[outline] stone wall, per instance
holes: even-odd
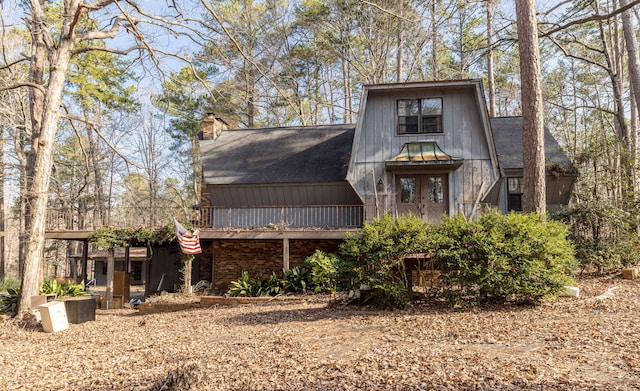
[[[252,278],[260,279],[269,277],[274,272],[281,276],[283,265],[283,240],[215,240],[203,243],[203,253],[200,259],[200,265],[199,276],[201,280],[213,281],[213,288],[216,293],[223,293],[227,291],[231,282],[239,279],[243,271],[247,271]],[[336,253],[342,240],[295,240],[291,239],[289,244],[290,252],[290,268],[303,265],[305,259],[317,249]]]

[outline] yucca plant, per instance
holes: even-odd
[[[299,292],[306,293],[306,290],[310,277],[307,269],[299,267],[294,268],[289,270],[283,270],[284,289],[288,292]]]
[[[84,281],[78,284],[74,284],[72,281],[67,281],[61,284],[55,280],[45,280],[40,288],[40,294],[54,294],[58,297],[67,296],[72,296],[70,297],[89,295],[86,291]]]
[[[40,287],[40,294],[46,295],[47,294],[53,294],[58,295],[58,294],[60,290],[60,285],[57,280],[52,280],[48,279],[44,281]]]
[[[0,294],[0,313],[13,313],[16,311],[19,295],[19,289],[7,288],[7,294]]]
[[[83,279],[80,284],[75,284],[70,281],[63,283],[60,288],[59,296],[70,296],[72,297],[89,295],[88,294],[85,289],[85,284]]]
[[[236,281],[232,281],[230,289],[228,290],[228,294],[233,297],[240,296],[252,296],[252,287],[253,283],[250,278],[248,272],[244,271],[243,270],[241,278]]]

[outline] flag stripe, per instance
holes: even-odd
[[[191,235],[174,217],[174,223],[176,227],[176,234],[181,250],[184,254],[191,255],[198,254],[202,252],[200,244],[199,235],[199,230],[195,230]]]

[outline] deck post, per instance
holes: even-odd
[[[284,238],[283,241],[283,269],[285,270],[289,270],[290,268],[289,258],[290,254],[289,247],[289,238]]]
[[[83,246],[82,265],[82,277],[86,284],[88,281],[88,240],[84,240],[86,241],[83,241]],[[95,279],[95,274],[94,277]]]

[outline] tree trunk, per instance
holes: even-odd
[[[431,6],[431,18],[432,16],[431,24],[431,28],[432,56],[431,56],[433,80],[439,80],[439,69],[437,47],[438,38],[437,29],[437,17],[436,15],[437,9],[436,5],[437,1],[433,0]]]
[[[607,65],[606,69],[610,79],[611,83],[614,100],[614,109],[613,113],[615,117],[614,127],[617,141],[619,166],[620,176],[618,181],[619,187],[615,193],[620,194],[622,199],[620,203],[622,208],[626,208],[632,194],[633,183],[632,176],[632,169],[630,160],[629,139],[629,132],[625,118],[625,111],[622,81],[622,71],[620,68],[621,60],[619,50],[615,41],[613,44],[615,53],[611,54],[611,45],[608,41],[604,23],[600,20],[599,25],[599,32],[603,47],[602,51]]]
[[[30,307],[30,296],[38,294],[39,284],[39,272],[44,251],[46,214],[53,159],[54,142],[60,116],[60,109],[65,80],[74,44],[72,37],[64,36],[60,38],[59,46],[50,55],[51,60],[49,78],[44,101],[44,109],[41,122],[41,133],[32,135],[34,153],[33,176],[29,189],[30,208],[31,212],[27,214],[28,226],[28,242],[25,255],[21,289],[17,312],[27,311]],[[36,22],[37,26],[36,31],[40,28],[47,28],[42,24]]]
[[[632,119],[631,126],[629,130],[631,140],[629,142],[629,162],[630,167],[635,167],[636,160],[637,136],[634,118],[636,113],[635,108],[640,101],[640,59],[638,53],[638,43],[636,38],[633,19],[633,10],[629,9],[622,13],[622,27],[627,49],[630,84],[630,89],[632,97],[630,107]],[[635,185],[635,170],[631,169],[631,173],[632,183],[630,184],[632,193],[634,193]],[[628,0],[620,0],[620,7],[628,6]]]
[[[18,274],[20,278],[24,275],[25,260],[28,252],[30,217],[33,204],[31,199],[30,190],[35,168],[35,158],[40,146],[38,142],[41,132],[45,101],[45,94],[37,88],[31,87],[29,91],[29,99],[31,119],[30,135],[31,139],[31,148],[23,160],[24,168],[21,172],[21,187],[20,191],[21,207],[21,215]],[[44,75],[46,56],[46,47],[43,33],[37,15],[33,13],[31,21],[32,45],[32,57],[30,68],[29,81],[35,85],[44,85]],[[44,0],[38,0],[34,2],[44,9]]]
[[[94,131],[91,126],[87,125],[86,129],[87,133],[88,149],[91,161],[94,177],[95,203],[94,207],[95,209],[93,214],[94,218],[92,222],[92,228],[97,228],[107,225],[106,216],[105,199],[102,174],[99,157],[99,146],[94,137]],[[88,116],[85,111],[85,118],[88,123]]]
[[[107,309],[113,309],[113,290],[115,266],[115,249],[111,248],[112,249],[108,249],[107,262],[106,288],[105,296],[106,304]]]
[[[490,117],[496,117],[495,87],[493,55],[492,45],[493,39],[493,0],[486,0],[487,14],[487,67],[488,87],[489,109],[489,113]]]
[[[403,0],[398,0],[398,14],[397,39],[396,67],[397,71],[397,76],[396,81],[399,83],[403,81],[403,46],[404,42],[403,31],[404,27],[403,14]]]
[[[5,210],[4,195],[4,152],[3,154],[4,146],[4,142],[0,142],[0,281],[4,281],[6,277],[5,248],[5,223],[4,219],[5,215],[4,210]],[[4,140],[4,134],[0,132],[0,140]]]
[[[523,211],[528,212],[534,212],[543,215],[546,211],[545,166],[544,137],[543,106],[540,81],[540,59],[535,4],[535,0],[516,0],[516,7],[518,38],[518,43],[520,58],[521,95],[523,118]]]
[[[184,265],[183,271],[184,285],[183,293],[186,295],[190,295],[192,293],[191,291],[192,279],[191,281],[192,267],[192,263],[194,259],[193,255],[182,254]]]

